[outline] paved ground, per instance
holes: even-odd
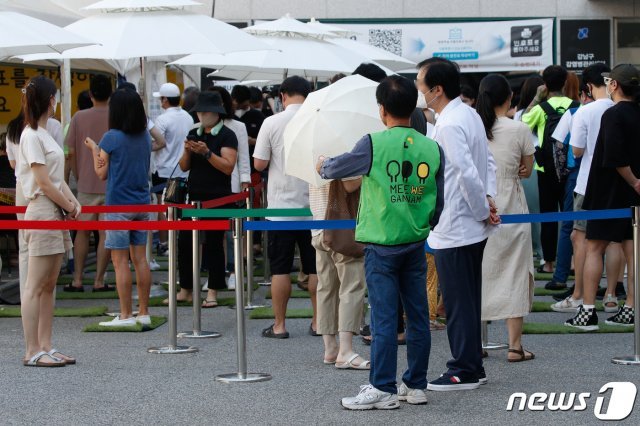
[[[400,424],[523,424],[544,423],[572,425],[595,424],[594,408],[599,389],[608,382],[627,381],[640,384],[640,367],[612,365],[611,356],[632,353],[632,334],[578,335],[546,335],[524,336],[525,347],[536,353],[536,361],[508,365],[505,351],[493,351],[485,364],[490,384],[474,391],[441,393],[429,392],[427,406],[402,405],[399,410],[389,411],[352,412],[342,409],[339,403],[341,397],[356,395],[359,385],[367,383],[368,372],[344,371],[322,364],[322,340],[307,334],[309,319],[288,320],[292,339],[281,341],[260,338],[260,330],[270,324],[269,320],[247,320],[249,371],[272,373],[272,381],[252,384],[222,384],[214,380],[216,374],[236,372],[235,311],[224,307],[203,311],[203,328],[223,332],[222,338],[182,342],[198,346],[201,352],[187,355],[151,355],[145,349],[168,342],[167,325],[146,333],[82,333],[81,328],[96,319],[78,318],[55,318],[55,345],[78,358],[78,365],[57,369],[22,368],[23,342],[20,319],[0,319],[0,423],[8,425],[41,424],[92,425],[133,424]],[[571,392],[591,394],[585,411],[506,411],[509,396],[515,392]],[[432,348],[428,378],[433,379],[443,372],[449,352],[445,331],[432,334]],[[108,305],[117,310],[116,300],[59,301],[58,306]],[[191,308],[178,308],[179,330],[191,327]],[[566,314],[531,314],[528,320],[556,322],[568,318]],[[491,340],[505,341],[506,335],[503,321],[490,325]],[[637,397],[635,410],[623,424],[640,424],[640,403]],[[308,299],[292,300],[290,307],[308,307]],[[368,357],[368,347],[357,342],[356,350]],[[400,349],[399,367],[406,365],[406,355]],[[154,308],[152,314],[165,314],[166,308]],[[261,287],[256,296],[259,301],[266,289]],[[155,273],[158,280],[163,273]]]

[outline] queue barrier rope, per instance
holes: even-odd
[[[98,206],[82,206],[82,213],[102,214],[105,213],[159,213],[166,212],[168,207],[187,208],[192,208],[193,206],[189,204],[167,204],[163,205],[120,205]],[[24,214],[26,211],[26,206],[0,206],[0,214]]]
[[[67,221],[61,220],[57,221],[21,220],[0,220],[0,229],[19,229],[42,230],[134,230],[142,231],[171,230],[182,230],[186,231],[195,230],[213,230],[226,231],[230,230],[230,225],[229,221],[222,220],[214,221],[201,221],[197,222],[191,221],[106,221]]]
[[[187,209],[183,210],[182,217],[203,218],[242,218],[253,217],[257,218],[272,217],[306,217],[311,216],[311,212],[309,208],[294,208],[290,209],[286,208],[272,208],[268,209],[262,208],[257,208],[255,209],[225,209],[207,210]]]

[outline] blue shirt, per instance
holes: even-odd
[[[149,175],[151,148],[151,138],[147,130],[137,134],[126,134],[120,130],[110,129],[103,137],[99,145],[109,156],[109,160],[106,193],[106,205],[133,205],[148,204],[150,200]]]
[[[372,143],[369,135],[366,135],[358,141],[352,151],[333,158],[327,158],[323,163],[320,173],[321,177],[325,179],[343,178],[348,177],[366,175],[369,173],[372,162]],[[437,224],[443,208],[444,202],[444,179],[445,157],[441,147],[439,147],[441,160],[440,168],[436,176],[437,194],[436,207],[431,224],[432,228]],[[413,243],[393,246],[388,246],[373,244],[368,244],[367,247],[373,250],[377,254],[382,256],[403,254],[425,245],[425,241]]]

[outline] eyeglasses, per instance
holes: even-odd
[[[605,85],[607,85],[611,83],[612,79],[611,77],[603,77]]]

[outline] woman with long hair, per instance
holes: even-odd
[[[109,129],[100,142],[99,146],[89,138],[85,141],[86,146],[94,152],[94,168],[99,178],[107,180],[105,205],[145,205],[150,203],[149,173],[151,149],[151,137],[147,128],[147,118],[141,98],[136,92],[129,90],[116,90],[109,99]],[[110,249],[116,276],[116,287],[118,292],[121,312],[113,320],[99,323],[103,326],[110,327],[134,326],[138,323],[144,326],[151,324],[148,308],[151,280],[150,269],[146,257],[147,231],[123,231],[107,230],[106,235],[105,248]],[[105,219],[111,221],[149,221],[149,213],[107,213]],[[134,318],[132,312],[132,279],[129,263],[130,258],[135,269],[139,306],[139,315]]]
[[[23,197],[29,202],[23,220],[37,220],[60,221],[65,217],[76,220],[82,208],[64,180],[64,152],[49,133],[45,129],[47,121],[55,112],[57,104],[56,98],[57,88],[53,81],[43,76],[38,76],[30,80],[23,90],[23,110],[26,125],[20,136],[20,151],[17,169]],[[52,367],[60,367],[69,364],[75,364],[76,360],[54,348],[52,342],[52,328],[55,299],[54,292],[60,270],[63,254],[72,247],[69,231],[57,230],[25,230],[24,238],[27,245],[29,258],[26,280],[21,296],[21,304],[22,320],[26,345],[25,366]]]
[[[521,341],[523,317],[530,312],[533,295],[533,269],[531,235],[531,228],[528,223],[500,228],[488,238],[482,266],[482,321],[506,319],[509,336],[508,362],[517,362],[530,360],[534,358],[533,354],[524,350]],[[531,143],[529,128],[523,123],[507,118],[506,114],[510,107],[512,94],[508,81],[502,75],[490,74],[483,79],[480,84],[476,108],[483,122],[489,143],[489,148],[496,162],[497,168],[497,194],[495,201],[499,212],[503,214],[527,214],[528,209],[520,179],[528,176],[532,173],[534,148]]]

